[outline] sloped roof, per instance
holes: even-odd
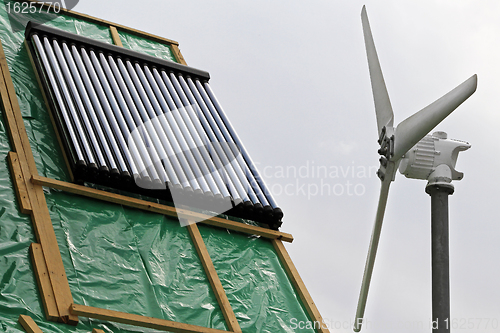
[[[44,188],[44,195],[74,303],[222,330],[228,330],[227,319],[213,290],[188,228],[181,227],[175,218],[55,190]],[[209,226],[200,225],[198,229],[238,323],[243,332],[282,332],[295,331],[293,324],[309,321],[317,312],[306,291],[302,289],[293,270],[283,259],[275,246],[281,242]],[[76,327],[45,320],[44,300],[36,283],[35,271],[29,252],[30,244],[39,242],[30,215],[22,214],[23,205],[14,201],[14,185],[16,173],[8,170],[12,164],[5,157],[17,147],[9,137],[9,123],[2,118],[0,124],[0,251],[0,321],[5,331],[23,331],[17,319],[21,314],[31,316],[43,332],[88,332],[96,328],[114,332],[145,331],[131,326],[81,317]],[[1,40],[36,167],[40,176],[65,181],[70,179],[56,136],[25,47],[23,31],[12,33],[5,7],[0,8]],[[108,26],[73,15],[61,15],[46,24],[110,43],[114,40]],[[173,60],[177,60],[173,46],[118,29],[123,46]],[[2,99],[4,117],[7,103],[4,93]],[[306,329],[300,332],[314,332]]]

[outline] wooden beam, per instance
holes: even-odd
[[[257,235],[265,238],[274,239],[280,239],[287,242],[293,242],[293,237],[291,234],[265,228],[249,225],[243,223],[225,219],[217,217],[213,217],[208,219],[201,222],[201,223],[213,226],[227,229],[244,233],[249,234]]]
[[[75,184],[39,176],[34,174],[32,177],[32,183],[38,185],[61,190],[66,192],[84,196],[125,206],[148,211],[157,213],[172,217],[201,220],[201,223],[236,231],[272,239],[279,239],[289,242],[293,242],[293,236],[287,233],[246,224],[217,217],[210,216],[184,209],[180,209],[169,206],[138,199],[126,196],[95,189]]]
[[[44,306],[45,315],[47,320],[52,321],[57,321],[60,316],[58,311],[53,292],[42,249],[41,245],[33,242],[30,246],[30,252],[33,265],[35,271],[35,275],[41,296],[42,296],[42,302]]]
[[[311,319],[315,324],[321,326],[317,329],[319,333],[329,333],[327,325],[324,321],[306,287],[301,278],[288,253],[285,248],[284,244],[280,240],[274,239],[272,243],[276,251],[281,263],[286,271],[287,275],[300,298],[308,314]]]
[[[42,249],[53,290],[54,296],[61,320],[65,323],[72,325],[78,325],[78,317],[71,314],[68,307],[73,303],[73,299],[58,244],[51,220],[44,194],[41,186],[36,186],[38,202],[37,216],[36,218],[40,235],[40,242]]]
[[[123,47],[123,45],[120,38],[119,34],[115,26],[111,25],[109,26],[111,34],[113,41],[113,42],[116,46]]]
[[[92,331],[92,333],[105,333],[103,330],[94,328]]]
[[[26,159],[28,165],[31,170],[36,170],[36,165],[34,159],[31,154],[31,158],[27,158],[23,156],[27,146],[30,153],[31,153],[31,149],[24,124],[13,82],[12,80],[2,44],[0,42],[0,66],[2,74],[1,80],[3,80],[7,94],[6,100],[3,100],[4,105],[9,104],[7,110],[9,113],[6,117],[9,123],[10,132],[15,145],[15,149],[14,151],[18,153],[20,159]]]
[[[17,159],[19,168],[13,167],[15,183],[23,183],[26,190],[27,200],[31,209],[31,215],[36,238],[41,239],[38,223],[39,219],[34,211],[38,205],[34,185],[29,182],[31,174],[24,150],[24,141],[28,140],[22,136],[26,134],[24,127],[18,128],[25,124],[18,125],[16,118],[17,112],[13,111],[12,99],[16,107],[19,107],[16,98],[10,99],[9,90],[13,89],[12,80],[10,80],[10,75],[2,44],[0,40],[0,93],[4,111],[3,113],[5,118],[12,148],[17,152],[16,155],[9,154],[10,161]],[[42,298],[46,295],[53,295],[51,282],[49,276],[43,276],[43,268],[47,271],[44,257],[42,258],[43,264],[35,265],[35,275],[40,287],[41,283],[45,287],[44,291],[40,290]],[[58,310],[52,307],[55,305],[53,297],[50,299],[42,299],[47,319],[57,321],[59,314]],[[19,202],[21,209],[21,213],[28,205],[24,200]],[[20,184],[18,188],[24,187]],[[6,86],[9,82],[9,88]]]
[[[31,333],[43,333],[42,331],[30,316],[24,315],[20,315],[18,319],[19,322],[25,330],[26,332]]]
[[[26,185],[24,181],[21,169],[21,166],[16,152],[8,152],[7,158],[12,177],[17,200],[21,211],[24,214],[30,214],[32,210],[31,203],[28,196]]]
[[[187,228],[206,274],[223,314],[228,327],[231,332],[242,332],[228,299],[223,287],[221,283],[202,237],[196,224],[191,222],[187,227]]]
[[[71,324],[76,325],[78,321],[77,317],[72,316],[69,312],[69,307],[73,302],[72,296],[66,276],[56,237],[51,221],[43,190],[41,186],[36,186],[30,182],[31,176],[38,174],[23,119],[10,73],[1,42],[0,43],[0,79],[4,84],[0,84],[1,93],[7,122],[15,150],[17,154],[32,210],[31,217],[37,238],[42,247],[45,260],[61,321]]]
[[[176,333],[221,333],[226,331],[182,323],[176,322],[133,314],[98,308],[75,304],[72,304],[70,308],[71,311],[74,315],[108,321],[149,328]]]
[[[22,150],[22,145],[20,137],[19,138],[16,122],[10,101],[9,95],[7,89],[6,83],[3,74],[3,66],[0,66],[0,72],[1,70],[0,79],[0,93],[1,101],[3,105],[3,113],[7,129],[12,147],[15,152]],[[6,60],[2,45],[0,40],[0,64],[6,64]]]
[[[182,55],[182,54],[178,46],[179,45],[174,44],[173,43],[170,47],[174,55],[174,56],[178,63],[185,65],[187,65],[187,63]]]
[[[87,21],[101,25],[110,26],[114,26],[119,29],[138,36],[143,38],[147,38],[154,41],[161,43],[165,43],[171,45],[178,45],[178,42],[173,40],[162,37],[155,35],[136,29],[125,26],[101,19],[85,14],[63,8],[60,8],[60,13],[63,13],[73,17],[79,18]],[[43,7],[41,8],[48,8],[52,7],[52,5],[34,0],[14,0],[20,2],[25,2],[34,3]]]

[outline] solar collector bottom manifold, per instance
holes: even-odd
[[[271,195],[231,125],[210,87],[208,73],[172,62],[155,58],[44,26],[30,23],[26,30],[26,39],[54,117],[75,181],[88,182],[160,198],[205,209],[217,211],[223,207],[230,209],[229,214],[268,223],[275,228],[280,225],[283,214]]]

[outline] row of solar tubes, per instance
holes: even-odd
[[[76,164],[87,168],[132,177],[140,187],[155,189],[170,187],[225,199],[229,198],[235,203],[241,203],[281,219],[282,213],[263,182],[207,82],[154,67],[137,63],[70,44],[34,34],[32,39],[74,148]]]

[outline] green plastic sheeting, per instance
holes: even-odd
[[[270,241],[268,240],[199,225],[199,229],[234,312],[243,331],[268,333],[281,332],[315,332],[310,330],[297,330],[298,326],[305,326],[309,319],[280,262]]]
[[[123,31],[118,31],[123,47],[150,55],[161,59],[168,60],[176,62],[176,60],[169,45],[161,44],[154,41],[148,40],[141,38],[136,35]]]
[[[219,329],[228,330],[224,319],[188,233],[176,220],[159,215],[52,190],[45,189],[46,199],[73,297],[76,303]],[[200,225],[200,231],[243,331],[248,333],[309,332],[314,331],[293,329],[293,322],[309,320],[301,303],[289,281],[270,242],[255,237]],[[153,332],[147,329],[83,318],[76,327],[46,321],[28,250],[31,243],[36,241],[29,216],[20,214],[15,198],[12,182],[6,159],[7,154],[11,149],[3,115],[0,124],[0,332],[25,332],[17,321],[20,314],[30,315],[44,332],[89,332],[96,327],[108,332]],[[5,6],[0,6],[0,36],[8,63],[39,174],[51,178],[68,181],[69,176],[24,43],[24,30],[12,32]],[[112,43],[109,27],[62,14],[44,24],[106,42]],[[175,60],[169,46],[120,31],[120,36],[125,47],[168,60]],[[23,26],[29,20],[47,20],[47,14],[17,16],[16,26]]]
[[[226,326],[215,297],[211,289],[186,228],[181,227],[177,220],[168,219],[164,216],[138,210],[58,192],[54,192],[46,197],[61,252],[66,254],[63,258],[73,296],[76,303],[143,315],[201,326],[225,330]]]

